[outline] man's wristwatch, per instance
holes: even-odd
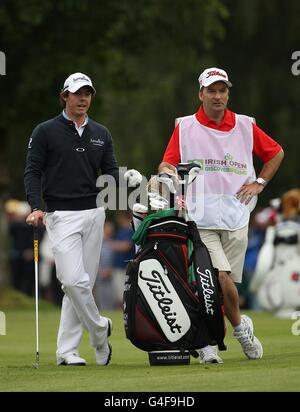
[[[263,186],[264,187],[266,186],[268,182],[264,179],[260,177],[259,177],[254,181],[257,183]]]

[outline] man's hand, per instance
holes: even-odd
[[[35,210],[31,213],[30,213],[26,219],[26,223],[30,225],[37,226],[38,226],[39,221],[43,221],[41,222],[45,225],[46,224],[45,217],[45,213],[41,210]]]
[[[124,175],[124,178],[127,182],[128,180],[128,186],[131,187],[135,187],[139,185],[142,181],[142,177],[141,173],[134,169],[129,169],[131,170],[126,171]]]
[[[240,200],[241,203],[245,203],[245,205],[248,205],[252,198],[262,192],[264,188],[264,186],[256,182],[251,183],[243,185],[240,189],[236,194],[236,198]]]
[[[168,187],[169,192],[173,194],[177,192],[178,186],[178,177],[176,174],[172,173],[165,172],[161,172],[158,174],[157,181],[164,184]]]

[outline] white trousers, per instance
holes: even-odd
[[[83,327],[89,331],[90,337],[90,342],[93,347],[101,346],[106,341],[107,327],[107,320],[99,314],[92,292],[99,266],[99,261],[103,235],[103,227],[105,219],[105,212],[103,208],[75,211],[57,211],[46,214],[46,227],[52,246],[56,267],[57,277],[62,284],[62,288],[65,294],[62,304],[61,315],[57,341],[57,357],[62,357],[73,352],[77,354],[83,331]]]

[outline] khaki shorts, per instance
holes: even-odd
[[[199,233],[202,240],[208,249],[212,260],[213,266],[220,271],[230,272],[230,276],[235,283],[241,283],[242,279],[244,260],[248,242],[248,225],[240,229],[233,231],[213,229],[209,230],[205,229],[199,229]]]

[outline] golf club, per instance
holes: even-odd
[[[34,226],[33,229],[34,254],[35,276],[35,304],[36,326],[36,358],[35,362],[33,365],[37,370],[39,367],[39,340],[38,309],[38,263],[39,255],[38,257],[39,248],[39,244],[38,227]]]

